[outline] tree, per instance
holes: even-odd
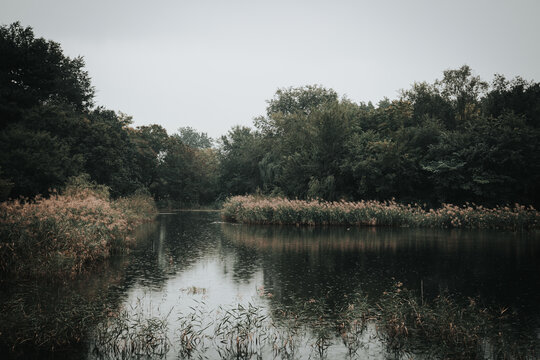
[[[7,26],[0,26],[0,118],[2,122],[1,127],[5,127],[9,123],[21,120],[22,111],[38,105],[58,102],[66,104],[80,111],[87,110],[92,104],[94,93],[88,74],[84,69],[84,61],[82,57],[72,59],[64,55],[58,43],[35,37],[32,28],[22,26],[17,22]]]
[[[334,90],[325,88],[318,85],[308,85],[303,87],[289,88],[278,89],[273,99],[267,101],[267,116],[271,117],[272,114],[281,113],[284,115],[289,115],[297,113],[301,113],[308,114],[317,108],[325,105],[325,104],[334,102],[338,100],[337,94]]]
[[[130,138],[135,147],[135,155],[138,178],[142,185],[149,190],[153,195],[157,197],[156,185],[158,185],[159,167],[162,162],[168,148],[169,137],[165,129],[161,126],[156,124],[145,126],[140,126],[135,129],[129,129]]]
[[[141,186],[137,176],[136,163],[136,149],[129,136],[128,127],[131,122],[131,118],[121,113],[117,114],[113,111],[98,107],[82,117],[82,121],[79,125],[79,132],[81,136],[73,147],[73,152],[83,155],[85,162],[84,171],[89,174],[93,181],[111,187],[111,196],[117,196],[129,194]]]
[[[479,76],[473,76],[471,68],[464,64],[462,67],[456,70],[445,70],[443,73],[443,79],[435,81],[435,86],[437,86],[441,95],[451,103],[455,112],[456,125],[461,125],[475,116],[479,114],[479,110],[478,103],[481,97],[488,88],[488,84],[481,80]]]
[[[401,91],[401,100],[409,102],[412,106],[413,111],[410,125],[415,126],[420,125],[427,119],[438,119],[449,129],[455,128],[455,117],[454,110],[450,101],[441,95],[438,87],[434,85],[424,82],[419,83],[414,83],[411,89],[403,91]]]
[[[498,117],[502,115],[506,112],[512,112],[519,116],[523,116],[528,126],[536,128],[540,128],[540,84],[517,77],[509,81],[504,76],[496,74],[492,84],[492,88],[485,97],[482,102],[484,111],[487,116]]]
[[[428,153],[422,165],[433,182],[438,201],[457,202],[474,201],[491,205],[512,202],[533,203],[537,204],[539,200],[540,166],[539,152],[540,132],[526,127],[523,119],[510,113],[497,118],[482,117],[469,126],[465,131],[449,131],[442,133],[440,142],[429,147]]]
[[[195,169],[193,149],[182,143],[178,137],[170,136],[168,140],[166,149],[162,160],[159,165],[159,182],[157,195],[158,199],[165,200],[171,200],[180,205],[191,204],[198,204],[198,180],[195,175]]]
[[[61,187],[69,177],[80,173],[83,168],[83,157],[79,154],[72,154],[69,147],[65,142],[45,131],[33,131],[19,125],[14,124],[0,132],[0,166],[4,172],[3,176],[7,177],[12,184],[11,195],[15,197],[20,195],[27,196],[32,196],[38,193],[44,194],[48,193],[49,189]]]
[[[226,135],[221,137],[220,157],[220,187],[222,192],[225,196],[252,193],[262,185],[260,180],[259,163],[263,156],[262,151],[260,134],[246,127],[235,126]]]
[[[200,149],[211,148],[213,145],[213,140],[209,137],[208,137],[206,133],[202,132],[198,132],[194,129],[190,127],[180,127],[179,130],[179,139],[186,145],[192,148],[196,149]]]

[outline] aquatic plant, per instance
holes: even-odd
[[[170,348],[170,341],[168,335],[168,319],[170,312],[164,316],[148,316],[144,312],[140,301],[129,309],[125,308],[110,313],[106,321],[99,323],[94,332],[94,341],[92,350],[93,354],[100,358],[107,359],[111,358],[120,359],[129,359],[142,357],[163,358],[168,352]]]
[[[393,200],[385,201],[368,201],[350,202],[346,201],[332,202],[317,200],[293,200],[276,197],[271,198],[250,195],[230,197],[223,205],[222,216],[225,220],[245,223],[262,224],[319,225],[376,226],[401,226],[447,228],[500,229],[515,231],[537,229],[540,222],[540,214],[534,207],[515,204],[511,206],[498,206],[494,208],[486,208],[480,205],[468,204],[461,206],[443,204],[440,208],[427,210],[419,204],[409,205],[400,204]]]
[[[100,267],[99,276],[86,272],[69,281],[69,286],[62,281],[36,281],[32,279],[18,279],[12,282],[3,281],[0,296],[0,354],[9,353],[8,358],[41,358],[38,353],[58,352],[67,353],[80,349],[87,340],[88,333],[114,308],[119,301],[117,294],[110,290],[121,284],[124,280],[123,271],[128,261],[128,257],[122,257],[116,262],[104,262]]]
[[[345,348],[347,357],[353,359],[363,355],[359,349],[368,349],[373,341],[379,343],[381,355],[391,355],[397,358],[415,357],[444,359],[497,358],[535,358],[539,345],[537,339],[520,339],[521,343],[515,344],[515,339],[501,327],[501,313],[481,306],[473,299],[463,303],[443,294],[432,300],[425,300],[399,282],[373,304],[364,296],[350,297],[351,303],[333,315],[319,313],[320,308],[324,310],[323,299],[314,299],[293,305],[290,310],[274,309],[266,315],[265,305],[253,303],[207,309],[205,302],[196,302],[189,313],[181,313],[175,326],[175,341],[170,344],[166,330],[170,325],[165,317],[121,311],[116,313],[96,329],[93,353],[99,358],[125,358],[145,356],[157,357],[170,356],[173,348],[179,358],[188,359],[194,358],[257,359],[269,357],[284,359],[291,359],[307,357],[323,359],[336,355],[329,348],[342,346],[340,353]]]
[[[260,358],[262,357],[262,351],[267,339],[267,332],[268,328],[266,322],[268,316],[264,314],[261,307],[251,304],[246,305],[240,304],[231,308],[221,308],[217,311],[222,315],[217,318],[214,331],[214,340],[217,351],[221,358],[250,359],[253,356]]]
[[[214,325],[207,311],[205,302],[193,300],[196,302],[196,306],[190,308],[192,311],[186,314],[180,314],[178,318],[178,328],[176,332],[178,336],[179,352],[179,357],[183,359],[190,359],[196,355],[200,357],[205,353],[208,348],[206,340],[212,338],[205,332]]]
[[[109,256],[111,252],[126,250],[134,244],[133,230],[141,223],[152,219],[157,212],[152,199],[145,195],[139,194],[110,201],[107,190],[96,185],[84,187],[78,183],[69,187],[61,194],[54,192],[47,198],[38,196],[33,199],[21,199],[0,203],[0,271],[6,274],[33,277],[75,275],[82,272],[86,266]]]
[[[358,295],[356,299],[340,312],[337,322],[337,328],[343,343],[347,349],[347,354],[349,358],[353,358],[364,344],[363,336],[367,328],[367,324],[372,318],[371,316],[367,298],[360,295]]]
[[[298,313],[287,309],[276,310],[277,315],[270,318],[268,341],[271,345],[274,357],[284,359],[295,359],[302,342],[304,333],[304,323]]]

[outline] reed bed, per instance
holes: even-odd
[[[94,331],[94,343],[92,347],[92,352],[97,359],[108,359],[163,358],[168,352],[171,344],[168,335],[168,321],[169,313],[164,316],[146,316],[141,305],[136,303],[131,309],[120,309],[119,311],[110,313],[107,320],[97,325]]]
[[[110,201],[107,190],[98,186],[82,186],[78,184],[69,187],[61,194],[53,192],[49,197],[45,198],[39,196],[33,199],[20,199],[0,203],[0,272],[10,276],[27,276],[31,277],[76,275],[80,273],[90,264],[107,257],[113,252],[127,249],[134,244],[133,230],[140,224],[153,218],[157,212],[152,199],[148,196],[141,194]]]
[[[324,297],[295,303],[288,306],[271,308],[269,313],[264,303],[258,302],[208,308],[204,301],[197,301],[188,313],[180,313],[177,322],[170,322],[170,313],[164,316],[152,314],[147,315],[137,306],[130,312],[120,311],[95,328],[91,352],[99,358],[164,358],[199,359],[210,358],[233,359],[323,359],[334,358],[338,354],[350,359],[363,358],[374,345],[383,358],[469,359],[536,359],[538,354],[539,344],[534,333],[516,345],[515,339],[500,325],[510,319],[504,317],[507,312],[484,308],[471,298],[464,303],[444,294],[433,300],[426,300],[399,282],[381,296],[375,304],[359,294],[349,298],[349,304],[331,316],[325,308],[326,301]],[[260,288],[259,295],[267,299],[269,293]]]
[[[277,197],[271,198],[249,195],[231,197],[224,203],[222,213],[223,218],[228,221],[257,224],[306,225],[383,226],[450,228],[489,229],[509,230],[513,231],[538,229],[540,214],[534,207],[515,204],[511,206],[499,206],[492,208],[487,208],[480,205],[468,204],[461,206],[446,204],[437,209],[426,209],[419,204],[409,205],[400,204],[393,200],[385,201],[366,201],[352,202],[344,201],[332,202],[317,200],[293,200]]]

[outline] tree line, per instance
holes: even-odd
[[[93,105],[94,91],[82,58],[70,58],[64,55],[59,43],[35,37],[32,29],[16,23],[0,27],[0,198],[46,194],[50,189],[62,187],[70,176],[86,174],[94,181],[108,186],[115,197],[143,190],[149,192],[159,201],[187,206],[211,203],[233,195],[257,192],[294,198],[319,198],[327,200],[396,199],[402,202],[418,202],[436,206],[446,202],[460,204],[468,201],[490,205],[516,202],[536,205],[540,204],[540,84],[520,78],[509,79],[497,74],[490,84],[475,75],[468,66],[444,71],[441,79],[431,83],[415,83],[395,100],[384,99],[377,104],[355,102],[319,85],[279,89],[268,103],[265,114],[254,119],[253,127],[236,126],[216,141],[192,128],[184,127],[172,135],[158,124],[133,127],[129,116]]]
[[[15,23],[0,27],[0,193],[1,199],[47,194],[53,189],[61,188],[70,177],[86,173],[91,180],[109,187],[113,196],[127,195],[139,190],[149,191],[156,199],[186,204],[210,203],[217,197],[217,150],[212,147],[212,140],[205,134],[188,127],[180,128],[178,133],[169,135],[161,125],[132,127],[131,117],[94,105],[94,89],[81,57],[73,58],[64,55],[59,43],[36,37],[31,28]]]

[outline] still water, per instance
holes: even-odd
[[[418,353],[389,340],[375,319],[365,318],[353,341],[347,342],[339,327],[347,318],[347,310],[365,308],[376,309],[369,314],[386,311],[380,307],[381,298],[393,289],[409,289],[422,302],[430,303],[442,293],[457,304],[477,303],[483,309],[504,314],[504,321],[498,325],[505,333],[504,343],[511,347],[519,343],[512,354],[532,358],[537,357],[540,334],[540,245],[538,235],[500,232],[386,228],[306,227],[261,226],[223,223],[216,212],[180,212],[159,215],[156,223],[147,228],[139,246],[129,256],[113,259],[98,272],[48,293],[40,291],[39,298],[50,296],[53,303],[72,293],[92,301],[93,306],[110,314],[98,320],[83,335],[85,345],[69,355],[90,359],[131,357],[138,352],[157,358],[281,358],[370,358],[374,359],[447,356],[417,345]],[[482,357],[497,357],[497,350],[487,340],[482,343]],[[142,339],[153,344],[151,349],[131,343]],[[130,331],[138,334],[132,337],[125,335]]]

